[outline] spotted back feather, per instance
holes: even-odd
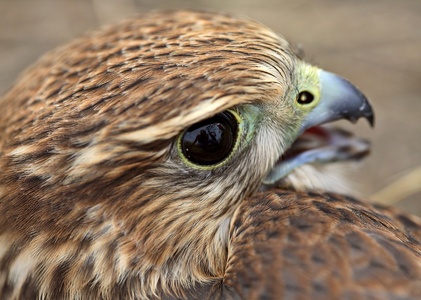
[[[258,299],[265,298],[336,299],[340,297],[375,299],[376,295],[406,299],[420,296],[420,221],[396,210],[374,207],[351,198],[336,195],[273,191],[256,194],[264,177],[280,155],[288,129],[297,122],[283,98],[290,87],[298,59],[286,41],[262,25],[246,19],[220,14],[185,11],[169,11],[148,13],[87,35],[49,53],[23,73],[1,101],[0,122],[0,299]],[[174,138],[188,126],[229,108],[252,104],[264,110],[268,123],[262,122],[260,134],[222,167],[214,170],[200,171],[181,163],[174,146]],[[306,190],[304,171],[291,182],[288,188]]]
[[[0,247],[1,293],[14,299],[34,290],[47,299],[78,298],[89,292],[89,299],[106,298],[123,289],[132,291],[131,297],[149,297],[159,290],[176,291],[195,282],[205,282],[222,275],[225,263],[229,221],[240,201],[257,189],[269,165],[265,155],[249,150],[242,153],[244,160],[215,172],[198,172],[178,163],[173,145],[174,138],[187,126],[238,104],[275,102],[287,91],[294,68],[295,58],[287,42],[262,25],[248,20],[220,14],[185,11],[166,11],[146,14],[89,34],[49,53],[24,72],[1,101],[0,123]],[[260,161],[252,173],[247,167],[248,161]],[[215,178],[210,185],[210,175]]]

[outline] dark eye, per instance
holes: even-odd
[[[195,164],[206,166],[217,164],[227,158],[231,153],[236,143],[238,131],[238,124],[236,118],[228,111],[216,115],[213,117],[198,123],[188,128],[181,138],[180,141],[180,146],[183,154],[189,161]]]
[[[311,93],[307,91],[301,91],[297,96],[297,101],[298,103],[303,105],[312,103],[314,99],[314,95]]]

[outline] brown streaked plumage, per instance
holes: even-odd
[[[421,246],[419,239],[420,220],[400,211],[375,207],[351,197],[328,193],[300,193],[280,191],[276,191],[257,195],[242,204],[231,232],[232,251],[228,261],[224,283],[245,299],[418,299],[421,294],[421,266],[420,262]]]
[[[347,81],[304,63],[286,41],[262,25],[249,20],[221,14],[185,11],[148,13],[90,34],[47,54],[25,72],[1,100],[0,133],[0,299],[88,299],[257,298],[303,297],[308,299],[369,296],[373,293],[410,298],[420,296],[420,220],[396,211],[376,208],[352,198],[321,192],[325,190],[342,191],[323,163],[360,158],[368,153],[367,144],[345,133],[320,127],[320,123],[346,117],[353,121],[363,116],[373,123],[371,107],[362,94]],[[229,155],[211,164],[192,163],[193,149],[183,150],[186,131],[224,113],[231,121],[217,124],[211,133],[199,134],[196,138],[213,140],[224,125],[234,134]],[[342,97],[331,96],[332,86]],[[302,153],[314,156],[300,158]]]

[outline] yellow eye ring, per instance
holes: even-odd
[[[297,96],[297,102],[302,105],[307,105],[312,103],[314,99],[314,95],[310,92],[305,90],[306,91],[301,91]]]
[[[310,109],[317,105],[320,99],[320,92],[316,88],[310,87],[305,89],[304,89],[297,93],[296,98],[296,103],[301,106],[301,107]]]
[[[228,110],[212,117],[197,123],[184,130],[176,139],[177,150],[180,157],[185,164],[196,169],[205,170],[210,170],[224,165],[232,156],[238,148],[244,125],[241,116],[233,110]]]

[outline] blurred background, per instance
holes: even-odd
[[[328,70],[344,76],[358,86],[371,100],[376,112],[376,127],[372,131],[364,120],[351,129],[373,142],[372,154],[357,166],[351,165],[349,171],[362,195],[383,201],[400,200],[396,205],[421,216],[421,118],[421,0],[219,0],[28,0],[0,0],[0,94],[4,93],[21,71],[48,50],[98,26],[141,12],[156,9],[187,8],[226,12],[248,16],[265,24],[288,39],[291,43],[303,45],[306,60]],[[345,128],[351,126],[344,123]]]

